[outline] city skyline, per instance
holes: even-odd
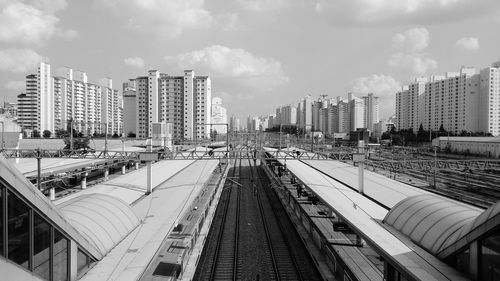
[[[229,3],[220,0],[164,1],[136,1],[126,4],[117,1],[67,2],[63,0],[40,2],[10,0],[1,2],[0,41],[0,89],[3,99],[12,102],[24,89],[25,76],[36,70],[36,61],[47,59],[52,66],[68,66],[91,73],[90,81],[97,81],[100,77],[111,76],[116,83],[122,83],[151,69],[163,69],[172,75],[188,68],[209,75],[213,78],[213,94],[224,99],[229,115],[237,113],[239,117],[268,114],[279,104],[291,102],[307,94],[315,96],[326,94],[331,98],[352,92],[360,96],[372,92],[381,98],[381,119],[394,114],[395,93],[415,77],[439,74],[465,66],[481,69],[500,59],[500,37],[496,32],[500,26],[500,3],[491,0],[475,1],[369,1],[365,0],[330,3],[323,1],[241,0]]]

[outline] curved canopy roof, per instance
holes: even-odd
[[[437,254],[445,247],[455,242],[459,239],[464,227],[470,225],[482,213],[478,209],[430,194],[424,194],[409,197],[400,201],[388,212],[384,219],[384,223],[390,225],[422,247],[433,254]]]
[[[139,224],[139,220],[128,204],[117,198],[108,195],[96,193],[92,193],[79,196],[59,206],[60,209],[70,223],[76,229],[91,243],[98,249],[103,256],[107,254],[111,249],[134,229]]]

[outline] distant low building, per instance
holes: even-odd
[[[449,151],[455,153],[468,154],[487,157],[488,158],[500,158],[500,137],[439,137],[432,140],[433,146],[437,146],[443,151]]]

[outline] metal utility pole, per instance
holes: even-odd
[[[3,150],[5,148],[4,135],[4,130],[5,132],[4,128],[5,126],[4,121],[0,121],[0,122],[2,125],[1,141],[1,149]]]
[[[37,148],[36,150],[37,168],[37,184],[38,190],[42,191],[41,190],[41,152],[40,148]]]
[[[281,146],[282,132],[282,125],[280,122],[279,140],[279,151],[281,151],[281,147],[283,146]]]
[[[109,124],[105,123],[105,144],[104,151],[105,155],[107,151],[108,137],[108,125]]]
[[[70,151],[73,151],[73,147],[74,149],[73,144],[73,119],[71,119],[69,120],[70,126]]]
[[[358,163],[358,176],[359,192],[362,194],[364,194],[364,162],[365,158],[364,149],[364,141],[359,141],[358,146],[358,152],[360,155],[360,160]]]
[[[434,180],[433,184],[434,188],[436,188],[436,184],[437,168],[437,146],[433,146],[434,150]]]
[[[311,133],[311,152],[314,152],[314,135],[312,130]]]

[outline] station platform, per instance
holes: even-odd
[[[154,166],[153,172],[155,176],[153,193],[147,197],[140,194],[145,191],[137,182],[141,180],[145,182],[146,178],[141,174],[143,169],[129,174],[130,178],[116,179],[113,184],[106,184],[94,187],[95,192],[105,192],[124,199],[131,203],[131,208],[142,222],[130,234],[113,248],[97,265],[84,275],[80,280],[138,280],[144,272],[160,247],[164,239],[174,228],[184,213],[189,211],[189,207],[217,166],[219,162],[210,160],[202,161],[169,161],[158,162]],[[121,185],[135,178],[136,189],[130,189]],[[178,167],[180,163],[185,167]],[[122,195],[127,192],[127,196]],[[174,166],[177,171],[173,170]]]
[[[428,253],[414,244],[408,243],[393,234],[382,222],[387,215],[389,206],[394,206],[397,202],[393,197],[406,198],[413,192],[420,192],[407,187],[387,186],[386,182],[380,182],[381,179],[374,176],[369,179],[365,185],[365,189],[371,189],[369,197],[358,192],[355,187],[346,185],[346,183],[354,184],[353,180],[357,180],[357,176],[349,178],[350,168],[330,160],[332,164],[317,162],[322,160],[312,160],[314,168],[299,160],[286,159],[286,166],[291,173],[323,202],[328,205],[341,220],[346,223],[381,255],[386,260],[405,276],[415,280],[468,280],[463,275],[436,257]],[[278,159],[281,165],[285,164],[285,159]],[[408,196],[398,189],[407,190]],[[327,174],[321,173],[321,169],[327,170]],[[340,180],[334,179],[338,172]],[[329,171],[336,166],[338,171]],[[375,183],[368,188],[370,182]],[[334,178],[329,176],[330,172]],[[376,201],[371,198],[375,197]]]
[[[41,161],[41,176],[47,176],[85,168],[88,167],[96,166],[111,162],[116,161],[116,159],[83,159],[61,158],[42,158]],[[30,178],[37,176],[37,159],[33,158],[20,158],[17,160],[14,158],[9,158],[7,161],[21,172],[25,177]]]

